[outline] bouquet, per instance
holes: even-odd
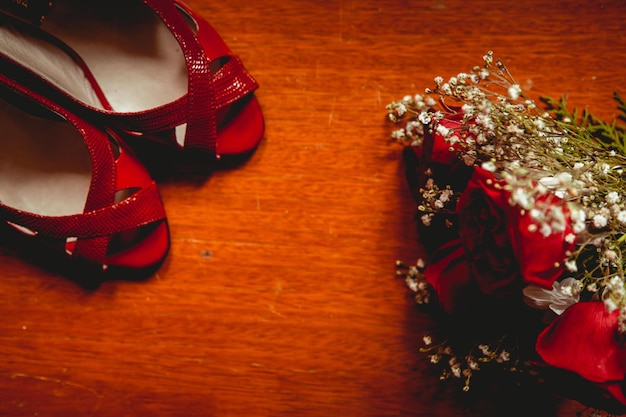
[[[401,126],[392,132],[392,139],[404,145],[403,156],[409,188],[416,202],[416,219],[428,258],[410,266],[398,261],[398,274],[404,277],[418,304],[428,307],[437,316],[438,332],[424,336],[424,351],[432,363],[441,366],[441,379],[459,379],[465,392],[479,370],[493,366],[555,382],[560,391],[572,391],[581,403],[616,414],[626,414],[626,128],[616,120],[608,124],[588,112],[568,111],[564,100],[544,98],[542,107],[527,97],[504,64],[488,52],[480,65],[446,80],[439,76],[425,93],[406,97],[387,105],[389,120]],[[626,115],[626,107],[619,94],[614,95],[622,115]]]

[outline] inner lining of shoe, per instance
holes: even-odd
[[[68,0],[61,2],[57,2],[41,28],[62,40],[80,55],[94,76],[114,110],[121,112],[131,112],[149,109],[174,101],[184,95],[187,90],[187,69],[180,46],[170,31],[150,7],[139,1],[117,0],[109,0],[105,2],[86,2],[82,0]]]
[[[88,151],[80,134],[75,127],[54,113],[32,102],[28,108],[24,106],[15,107],[4,89],[0,93],[0,124],[4,136],[0,142],[0,201],[4,204],[17,209],[46,216],[56,216],[82,213],[89,190],[91,178],[91,163]],[[46,117],[39,117],[46,113]]]
[[[4,54],[52,83],[90,106],[98,108],[102,107],[93,87],[83,71],[72,58],[58,47],[41,37],[36,35],[33,31],[23,29],[22,25],[13,26],[6,24],[0,26],[0,49]]]

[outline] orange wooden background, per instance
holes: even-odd
[[[178,177],[162,181],[161,190],[171,225],[172,249],[167,261],[153,277],[139,282],[116,280],[86,289],[59,273],[25,259],[8,246],[0,250],[0,416],[422,416],[573,416],[583,408],[577,403],[513,390],[507,396],[468,398],[436,381],[436,374],[418,350],[429,320],[416,310],[402,282],[394,277],[394,260],[414,261],[421,254],[412,223],[413,205],[404,183],[399,148],[387,142],[393,126],[386,122],[385,104],[431,85],[434,75],[450,76],[479,64],[485,51],[493,49],[532,96],[568,94],[571,106],[587,107],[607,119],[617,114],[611,96],[615,88],[626,94],[626,3],[622,0],[581,1],[349,0],[257,0],[253,2],[189,0],[189,4],[209,20],[262,84],[258,96],[266,114],[266,138],[256,153],[246,163],[216,172],[205,179]]]

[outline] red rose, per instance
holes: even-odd
[[[457,239],[442,246],[437,253],[439,259],[425,269],[424,273],[427,280],[435,290],[437,294],[439,303],[447,314],[463,313],[474,310],[474,306],[480,302],[481,294],[477,286],[466,259],[464,250],[460,240]]]
[[[477,167],[457,205],[461,237],[471,270],[482,292],[488,295],[503,295],[519,289],[525,282],[551,289],[554,281],[561,276],[563,271],[562,264],[566,258],[567,252],[574,249],[574,243],[567,243],[566,238],[572,231],[566,206],[555,196],[546,196],[538,201],[539,204],[546,203],[552,197],[552,210],[561,210],[566,223],[562,230],[545,236],[540,232],[529,227],[534,224],[529,213],[524,212],[508,203],[512,193],[504,187],[505,183],[495,178],[493,174],[481,168]]]
[[[545,236],[528,228],[532,223],[530,215],[509,204],[510,192],[490,172],[477,167],[459,201],[457,208],[460,238],[449,242],[437,250],[435,261],[424,272],[427,279],[434,288],[446,313],[456,313],[482,302],[481,296],[503,297],[513,293],[529,283],[552,289],[552,283],[564,273],[561,265],[566,256],[566,252],[574,248],[574,243],[566,243],[566,236],[572,232],[568,220],[563,231]],[[567,208],[553,195],[554,210],[563,210],[567,220]]]
[[[626,347],[623,340],[623,335],[618,335],[617,322],[619,311],[608,312],[603,302],[580,302],[569,307],[563,314],[559,316],[538,336],[536,344],[536,351],[545,363],[552,367],[576,373],[586,380],[597,384],[607,398],[617,401],[626,406]]]

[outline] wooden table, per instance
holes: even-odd
[[[616,88],[626,94],[626,3],[622,0],[433,1],[258,0],[254,2],[187,1],[213,24],[262,85],[258,95],[266,116],[266,137],[257,152],[243,164],[215,172],[207,178],[170,178],[160,183],[171,229],[172,249],[165,263],[155,275],[144,281],[113,280],[89,289],[4,247],[0,254],[0,415],[5,416],[425,416],[573,416],[584,408],[576,402],[514,389],[508,395],[468,397],[438,381],[426,358],[418,352],[429,320],[416,309],[402,281],[394,277],[396,258],[412,262],[422,254],[412,222],[414,207],[404,182],[400,148],[387,140],[393,127],[386,120],[386,103],[431,86],[434,75],[450,76],[479,64],[484,53],[493,49],[532,97],[568,95],[571,107],[587,107],[605,119],[617,114],[611,95]]]

